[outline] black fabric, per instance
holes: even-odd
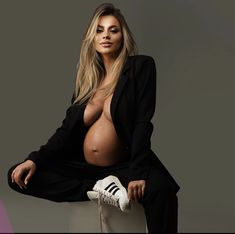
[[[105,167],[100,167],[92,165],[86,163],[82,163],[69,161],[61,161],[54,164],[48,163],[40,167],[33,176],[28,185],[26,189],[21,190],[16,183],[12,184],[11,181],[11,174],[14,169],[18,164],[11,167],[8,173],[8,183],[10,187],[18,192],[38,197],[57,202],[68,201],[79,201],[88,200],[86,192],[92,189],[95,183],[98,179],[102,179],[107,176],[111,174],[117,176],[125,187],[127,187],[128,179],[128,163],[123,163],[118,165]]]
[[[64,161],[58,164],[47,164],[40,168],[32,178],[27,187],[27,189],[20,189],[16,184],[11,182],[11,173],[18,164],[11,168],[8,173],[8,185],[14,190],[20,193],[37,197],[57,202],[63,202],[84,201],[89,200],[86,194],[86,192],[91,190],[98,179],[102,179],[109,175],[116,175],[126,189],[129,181],[129,163],[125,162],[114,166],[104,167],[95,166],[84,163],[73,162],[73,163]],[[146,217],[148,229],[149,233],[177,233],[178,211],[178,200],[171,182],[167,176],[157,169],[151,166],[146,182],[145,196],[139,202],[143,205]]]
[[[28,185],[28,189],[22,190],[15,184],[11,183],[10,175],[15,165],[9,170],[8,179],[9,186],[16,191],[25,194],[51,200],[56,202],[71,201],[83,201],[88,199],[86,194],[87,190],[91,190],[97,180],[112,174],[117,176],[126,189],[129,181],[146,179],[146,192],[144,197],[140,202],[144,207],[148,225],[149,232],[176,232],[177,228],[177,213],[178,201],[176,195],[180,187],[158,157],[151,148],[151,137],[153,130],[152,118],[156,107],[156,96],[157,80],[155,62],[152,57],[144,55],[137,55],[135,56],[129,56],[124,66],[114,91],[111,103],[111,116],[117,134],[120,139],[125,145],[129,153],[129,157],[126,162],[110,167],[100,167],[87,164],[84,159],[83,144],[85,136],[89,128],[84,125],[83,117],[86,104],[73,103],[75,96],[73,95],[71,105],[67,108],[65,117],[61,125],[49,139],[46,144],[42,145],[39,149],[30,153],[24,160],[31,160],[35,162],[37,168],[36,173]]]
[[[130,164],[129,179],[136,180],[145,179],[148,175],[152,163],[167,176],[169,177],[175,188],[175,192],[179,190],[179,186],[155,153],[151,150],[151,137],[153,129],[153,125],[151,121],[156,107],[156,98],[157,78],[155,62],[152,57],[144,55],[137,55],[133,56],[129,56],[124,66],[114,91],[111,103],[111,114],[116,133],[130,151]],[[82,146],[85,134],[88,129],[83,125],[83,115],[86,104],[72,103],[66,111],[66,115],[61,125],[51,137],[46,144],[41,146],[39,150],[31,152],[25,160],[29,159],[35,162],[39,168],[48,158],[54,162],[63,158],[76,158],[80,161],[84,161]],[[75,98],[73,92],[72,102]]]

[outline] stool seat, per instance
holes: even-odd
[[[135,233],[147,233],[146,219],[145,217],[144,210],[143,206],[136,202],[131,202],[131,211],[127,213],[121,211],[117,208],[113,206],[102,204],[102,209],[103,215],[108,225],[108,233],[126,233],[130,232]],[[92,232],[94,233],[101,232],[99,213],[98,205],[93,201],[83,201],[79,202],[70,202],[69,205],[70,214],[69,221],[69,232],[72,233],[74,232],[79,233],[87,233]]]

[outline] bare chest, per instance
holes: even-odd
[[[106,118],[108,121],[112,122],[111,111],[111,102],[113,94],[108,97],[105,99],[100,91],[97,91],[91,101],[92,102],[87,103],[84,113],[83,119],[84,121],[85,126],[90,126],[97,120],[102,116]]]

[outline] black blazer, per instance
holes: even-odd
[[[158,158],[151,148],[151,137],[153,130],[153,125],[151,121],[155,111],[156,101],[156,69],[154,60],[152,57],[144,55],[136,55],[134,56],[129,56],[124,66],[119,79],[115,88],[111,102],[111,115],[115,129],[121,140],[126,144],[126,148],[130,151],[130,172],[129,174],[130,180],[146,179],[149,171],[152,166],[156,167],[169,177],[176,191],[180,188],[179,186]],[[84,125],[83,116],[86,104],[72,104],[75,98],[73,94],[70,107],[66,110],[66,115],[61,125],[49,139],[47,143],[41,146],[39,150],[31,152],[25,160],[30,159],[39,167],[48,160],[55,161],[64,160],[62,159],[84,161],[83,150],[83,141],[88,128]]]

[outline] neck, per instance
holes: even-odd
[[[118,56],[106,55],[102,55],[102,59],[105,67],[106,72],[106,76],[109,76],[111,69],[112,64],[113,64],[117,57]]]

